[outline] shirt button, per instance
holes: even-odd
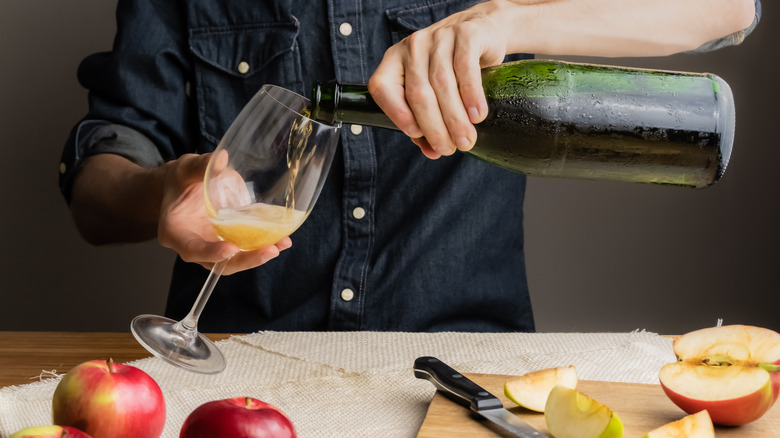
[[[342,300],[347,301],[347,302],[352,300],[353,299],[355,294],[353,290],[349,288],[346,288],[341,291],[341,296]]]
[[[59,166],[59,171],[61,174],[65,174],[67,170],[67,165],[63,162],[61,162]]]
[[[359,220],[364,218],[366,216],[366,212],[364,208],[360,207],[355,207],[357,208],[354,208],[352,213],[354,218]]]
[[[360,125],[353,124],[350,128],[351,133],[355,135],[359,135],[361,134],[363,129],[362,125]]]
[[[350,36],[353,30],[352,26],[349,23],[345,22],[339,26],[339,32],[344,36]]]
[[[239,73],[244,74],[245,74],[249,71],[250,67],[248,63],[244,61],[243,61],[239,63],[237,67]]]

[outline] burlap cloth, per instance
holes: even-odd
[[[251,396],[278,406],[290,416],[300,437],[415,437],[435,390],[431,383],[414,378],[411,368],[416,357],[427,355],[436,356],[462,372],[509,374],[521,374],[535,369],[574,364],[581,379],[643,383],[657,383],[657,372],[662,365],[674,360],[670,339],[642,331],[630,333],[550,334],[396,333],[356,332],[349,333],[265,332],[233,337],[218,343],[228,361],[227,369],[219,375],[200,375],[181,370],[154,358],[140,360],[132,363],[152,376],[159,384],[166,398],[168,416],[163,437],[177,438],[180,427],[187,415],[199,405],[210,400],[240,396]],[[51,397],[60,377],[55,375],[29,384],[0,389],[0,437],[5,438],[15,431],[27,426],[51,424]]]

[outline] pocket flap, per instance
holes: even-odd
[[[473,0],[446,0],[444,1],[438,1],[418,6],[406,6],[387,10],[385,14],[391,24],[392,31],[404,36],[426,27],[445,18],[450,15],[468,8],[480,2]]]
[[[480,0],[428,0],[424,5],[406,6],[389,9],[385,11],[385,15],[389,23],[393,45],[406,37],[417,31],[427,27],[455,13],[462,11],[480,3]],[[509,54],[505,57],[503,62],[533,58],[532,54]]]
[[[206,63],[228,74],[239,77],[248,77],[260,71],[277,57],[294,50],[298,29],[298,21],[294,21],[287,23],[276,23],[245,25],[227,28],[207,28],[191,30],[189,39],[190,51],[197,57]]]

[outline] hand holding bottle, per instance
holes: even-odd
[[[494,7],[489,1],[453,15],[410,36],[389,49],[368,84],[371,95],[392,121],[418,145],[426,156],[433,159],[454,153],[456,149],[469,150],[476,140],[476,130],[473,125],[483,120],[487,113],[487,105],[483,91],[480,71],[482,67],[499,64],[505,56],[508,29],[490,20],[488,10]]]
[[[471,150],[478,133],[473,125],[482,121],[488,115],[479,69],[499,64],[507,53],[541,53],[549,55],[620,56],[662,56],[694,49],[707,42],[745,29],[752,24],[756,13],[753,0],[693,0],[682,2],[675,0],[600,0],[596,2],[588,0],[541,1],[491,0],[452,15],[411,35],[389,49],[368,84],[372,97],[394,124],[411,138],[430,159],[453,154],[456,149]],[[702,19],[702,11],[707,11],[707,19]]]

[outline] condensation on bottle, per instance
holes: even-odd
[[[735,110],[731,89],[724,80],[713,74],[663,71],[543,60],[523,60],[483,69],[482,78],[489,111],[485,120],[477,125],[477,142],[469,154],[498,166],[530,175],[646,183],[693,187],[707,187],[722,177],[728,164],[734,140]],[[315,83],[311,107],[312,117],[328,123],[351,123],[397,129],[372,100],[365,84],[330,83]]]

